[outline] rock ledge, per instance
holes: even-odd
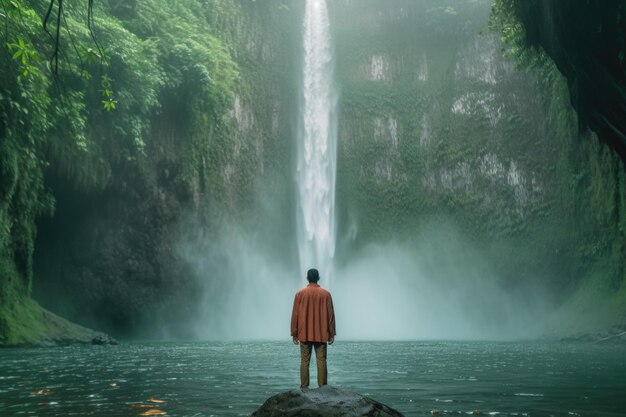
[[[251,417],[369,417],[404,417],[401,413],[383,404],[358,394],[343,391],[327,385],[316,389],[304,390],[296,389],[278,394],[268,399]]]

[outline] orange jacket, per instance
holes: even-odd
[[[309,283],[309,285],[296,293],[294,301],[291,319],[291,335],[295,337],[302,342],[321,342],[325,343],[336,334],[335,327],[335,318],[331,294],[317,284]]]

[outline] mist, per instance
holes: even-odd
[[[534,338],[541,334],[541,323],[553,309],[541,289],[512,292],[501,287],[499,278],[493,274],[490,262],[486,255],[474,248],[453,228],[438,223],[411,241],[400,242],[372,243],[359,250],[348,251],[344,259],[336,259],[334,275],[330,283],[322,270],[319,284],[332,292],[335,310],[338,340],[508,340]],[[290,336],[290,315],[295,292],[306,285],[306,270],[299,271],[293,255],[278,257],[270,249],[272,239],[252,236],[237,226],[226,227],[218,239],[184,243],[181,251],[195,272],[196,278],[205,292],[192,328],[196,339],[210,341],[243,340],[287,340]]]
[[[491,271],[489,260],[465,242],[459,234],[447,231],[440,234],[426,234],[409,243],[372,244],[356,254],[345,266],[337,271],[337,278],[333,286],[338,328],[344,328],[346,338],[357,340],[423,340],[427,339],[464,340],[486,339],[493,340],[510,340],[536,337],[541,329],[535,326],[550,308],[540,291],[514,293],[508,292],[499,285],[499,279]]]

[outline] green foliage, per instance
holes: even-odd
[[[180,136],[176,145],[187,161],[183,186],[191,189],[201,161],[206,158],[210,143],[208,139],[229,108],[238,76],[238,69],[227,48],[215,37],[209,24],[210,8],[202,1],[174,2],[159,0],[125,3],[106,1],[96,3],[93,20],[88,20],[86,2],[65,3],[59,47],[58,73],[52,74],[47,60],[55,54],[55,47],[41,27],[41,15],[46,12],[42,3],[23,0],[1,0],[0,22],[4,28],[0,45],[0,233],[0,258],[5,267],[0,278],[4,323],[30,317],[28,302],[32,280],[32,264],[37,218],[51,215],[54,210],[54,198],[43,182],[45,173],[50,172],[83,189],[98,190],[125,181],[114,173],[132,170],[151,177],[146,149],[160,133],[154,128],[163,113],[177,114]],[[222,10],[235,9],[229,2],[222,2]],[[87,24],[93,22],[94,32]]]
[[[214,36],[212,28],[208,23],[210,7],[201,2],[169,2],[160,0],[138,2],[134,11],[135,17],[124,22],[125,26],[146,41],[153,42],[159,56],[159,64],[167,75],[164,79],[165,86],[183,94],[192,89],[210,107],[216,116],[221,115],[232,99],[232,89],[238,76],[238,71],[227,50],[220,41]]]
[[[21,77],[27,77],[30,75],[41,77],[41,73],[36,65],[40,60],[39,54],[38,54],[31,42],[27,44],[22,38],[18,38],[16,43],[7,43],[7,46],[12,54],[12,59],[18,61],[20,64]]]
[[[503,52],[510,57],[516,57],[528,54],[528,48],[525,47],[525,32],[523,26],[515,16],[515,0],[496,0],[492,6],[488,26],[490,31],[499,35],[503,46]]]
[[[113,97],[113,92],[111,89],[111,81],[107,75],[103,75],[101,78],[101,85],[102,87],[101,92],[103,96],[104,100],[102,100],[103,106],[104,104],[104,109],[108,111],[117,109],[117,101]]]

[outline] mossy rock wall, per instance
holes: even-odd
[[[579,130],[576,114],[571,107],[565,80],[547,58],[530,69],[519,69],[514,60],[503,57],[504,44],[486,29],[490,2],[415,2],[397,1],[333,2],[332,9],[340,100],[338,187],[340,258],[347,264],[354,249],[379,241],[411,241],[434,223],[451,225],[485,256],[505,288],[541,288],[554,297],[556,305],[565,302],[560,319],[582,315],[594,316],[607,299],[615,300],[612,314],[600,314],[605,325],[623,317],[624,249],[624,166],[614,152],[600,143],[595,135]],[[569,308],[569,296],[579,299],[575,308]]]

